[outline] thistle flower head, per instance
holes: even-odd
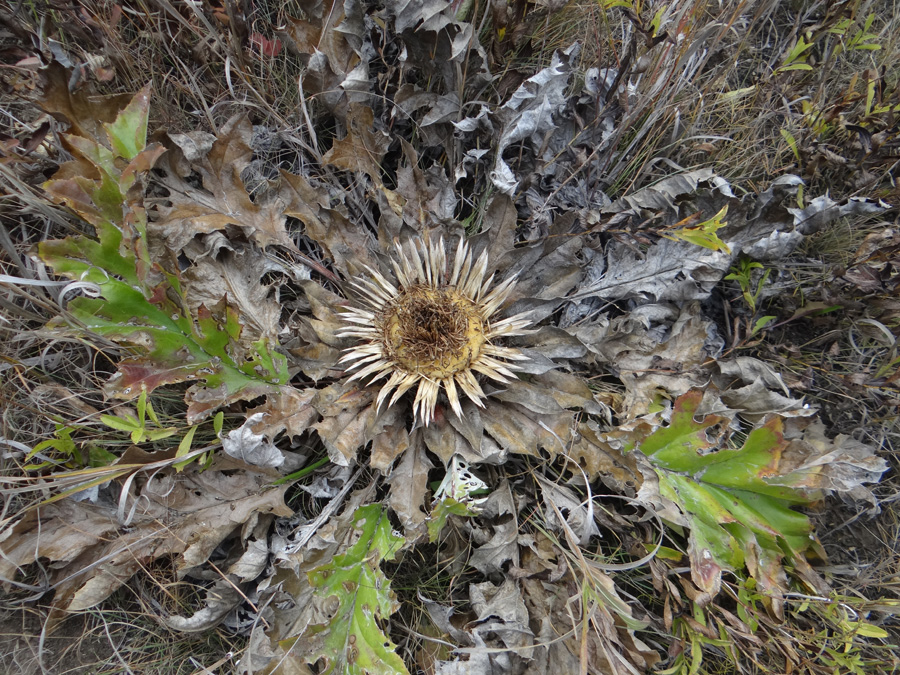
[[[366,267],[372,278],[350,281],[351,285],[360,293],[365,307],[347,309],[342,317],[348,325],[338,335],[360,338],[360,343],[347,351],[340,362],[349,364],[348,370],[356,371],[349,380],[369,379],[368,384],[387,378],[377,397],[378,407],[393,392],[388,405],[393,405],[411,388],[418,385],[413,405],[414,416],[426,425],[432,420],[439,395],[442,388],[455,414],[462,416],[460,391],[481,408],[485,395],[475,374],[501,382],[514,378],[515,362],[528,359],[518,350],[496,344],[498,338],[523,334],[530,321],[519,315],[496,321],[496,314],[514,288],[515,276],[494,285],[494,274],[485,279],[488,262],[486,251],[475,259],[468,245],[461,239],[450,267],[443,240],[436,242],[414,240],[405,247],[395,242],[397,257],[392,261],[397,286],[376,270]]]

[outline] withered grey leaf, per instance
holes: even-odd
[[[481,232],[468,240],[475,256],[486,250],[488,254],[488,266],[486,274],[490,275],[498,271],[505,271],[508,267],[508,263],[504,259],[505,255],[513,250],[516,238],[517,213],[515,205],[507,195],[499,194],[492,198],[485,211],[484,222]]]
[[[589,387],[582,378],[557,369],[536,376],[532,379],[545,388],[561,407],[582,409],[591,414],[603,414],[602,410],[596,403]]]
[[[205,606],[188,617],[175,615],[162,617],[162,622],[171,630],[188,633],[205,631],[213,628],[219,624],[232,609],[245,599],[234,584],[224,579],[218,579],[214,586],[206,591]]]
[[[627,316],[619,317],[611,328],[610,334],[594,348],[617,370],[626,387],[626,394],[623,411],[627,419],[642,415],[646,412],[660,390],[676,397],[695,387],[701,386],[709,380],[709,373],[702,367],[708,360],[716,356],[721,347],[714,324],[701,315],[699,303],[693,302],[681,307],[676,319],[651,326],[636,313],[634,318]],[[654,310],[651,315],[659,317],[656,306],[644,306]]]
[[[490,175],[491,181],[500,192],[512,196],[520,183],[503,157],[504,151],[513,144],[527,139],[539,149],[546,135],[557,127],[554,118],[566,105],[565,91],[571,72],[569,64],[569,52],[556,51],[550,66],[538,72],[519,87],[496,114],[502,125],[495,156],[495,163]]]
[[[783,416],[797,416],[806,417],[816,414],[816,409],[812,408],[800,399],[794,399],[771,390],[761,378],[741,387],[732,387],[721,391],[720,395],[722,402],[732,409],[740,412],[743,416],[753,419],[769,413],[778,413]]]
[[[530,349],[519,346],[517,348],[529,359],[518,364],[519,372],[527,374],[540,374],[559,367],[556,363],[542,354],[538,349]]]
[[[446,416],[442,415],[434,420],[430,425],[422,430],[423,437],[426,447],[443,461],[445,465],[449,463],[452,457],[458,454],[469,463],[476,463],[482,460],[480,445],[474,449],[462,434],[456,431],[451,425]]]
[[[449,61],[459,61],[468,48],[480,48],[477,42],[472,46],[474,27],[469,23],[455,22],[453,5],[445,0],[400,0],[386,5],[386,12],[394,18],[396,31],[403,34],[403,38],[413,46],[418,47],[416,37],[424,41],[429,33],[435,33],[438,40],[446,40],[446,44],[439,52],[435,52],[435,57]]]
[[[503,572],[504,565],[511,560],[514,567],[519,565],[518,535],[519,527],[514,499],[507,480],[505,478],[481,506],[480,522],[484,523],[483,528],[472,521],[466,521],[466,527],[473,531],[472,537],[476,542],[485,536],[490,537],[474,548],[469,563],[484,574],[489,575]]]
[[[320,341],[316,332],[312,327],[310,321],[303,319],[295,327],[296,334],[291,344],[285,345],[292,356],[294,364],[307,376],[316,382],[324,378],[340,376],[345,370],[337,365],[343,351]]]
[[[302,83],[306,94],[315,96],[337,119],[342,120],[346,118],[348,103],[346,99],[346,94],[340,86],[344,79],[344,74],[340,67],[333,66],[328,56],[316,47],[308,60]]]
[[[567,452],[567,457],[575,461],[586,473],[591,481],[597,476],[609,487],[619,493],[627,495],[632,494],[641,486],[642,475],[635,461],[634,453],[623,453],[621,442],[608,438],[600,432],[598,425],[592,419],[578,425],[578,436]]]
[[[639,190],[631,194],[621,197],[602,209],[602,213],[609,214],[642,215],[642,210],[666,211],[675,209],[675,200],[682,196],[694,193],[700,184],[713,178],[715,174],[712,169],[704,168],[668,177],[651,186]],[[618,221],[614,217],[612,224]]]
[[[407,141],[400,139],[406,161],[406,165],[397,170],[397,193],[405,199],[402,211],[403,221],[417,232],[424,232],[432,229],[442,223],[452,219],[456,209],[457,199],[448,179],[438,165],[433,165],[425,172],[418,167],[418,154]]]
[[[345,410],[333,416],[325,417],[313,425],[326,446],[330,460],[336,464],[347,467],[356,457],[357,453],[367,442],[365,430],[370,419],[374,413],[371,405],[361,410]]]
[[[771,389],[780,389],[786,396],[790,397],[790,392],[781,375],[774,370],[770,365],[758,359],[744,356],[739,356],[732,359],[716,360],[716,367],[723,376],[738,379],[745,383],[751,383],[759,380]],[[734,381],[730,383],[723,383],[722,389],[731,389]]]
[[[350,71],[340,85],[342,89],[346,92],[348,102],[350,103],[351,108],[356,105],[362,104],[370,101],[372,97],[371,90],[373,86],[373,81],[369,74],[369,68],[368,61],[362,61]]]
[[[561,244],[552,244],[544,243],[534,248],[538,250],[543,249],[534,263],[527,265],[524,269],[517,266],[516,271],[520,273],[519,281],[512,298],[528,297],[544,300],[562,299],[581,281],[583,273],[577,257],[583,246],[583,242],[580,237],[571,237]]]
[[[224,406],[240,401],[249,401],[276,392],[279,386],[260,382],[243,388],[236,394],[228,390],[227,384],[214,388],[201,386],[196,384],[190,387],[185,395],[185,400],[188,404],[187,415],[187,424],[195,424],[206,417],[213,411]]]
[[[276,468],[282,465],[286,459],[282,453],[265,434],[254,432],[253,427],[264,421],[265,413],[256,413],[249,416],[241,427],[230,431],[222,440],[223,450],[230,456],[245,462],[250,465],[271,468]]]
[[[483,163],[482,158],[490,151],[489,148],[483,148],[481,149],[471,149],[466,152],[462,160],[457,165],[454,171],[454,183],[458,183],[462,179],[468,176],[473,169]]]
[[[64,499],[29,512],[18,522],[10,526],[13,537],[1,537],[0,576],[13,579],[19,569],[41,557],[54,563],[50,580],[56,592],[53,602],[55,607],[72,610],[86,609],[104,600],[139,570],[161,557],[174,555],[181,573],[205,563],[216,547],[249,519],[268,513],[286,517],[294,514],[283,502],[285,488],[265,489],[278,473],[258,470],[221,454],[210,468],[201,472],[193,464],[178,474],[156,474],[138,482],[137,507],[128,529],[121,529],[115,508]]]
[[[507,577],[499,587],[490,582],[469,585],[470,600],[480,622],[473,630],[487,640],[489,634],[494,634],[503,646],[514,649],[533,645],[534,637],[528,624],[529,616],[521,591],[514,580]]]
[[[794,225],[798,231],[805,235],[817,232],[827,225],[840,218],[878,214],[889,208],[887,203],[866,198],[852,197],[840,203],[836,202],[826,195],[822,195],[811,200],[805,208],[787,208],[788,212],[794,216]]]
[[[836,492],[853,500],[869,502],[878,511],[877,501],[869,488],[865,487],[863,483],[877,483],[889,466],[885,459],[878,457],[872,447],[844,434],[840,434],[830,440],[825,433],[825,426],[818,418],[790,418],[785,421],[785,438],[790,440],[787,448],[783,451],[780,465],[781,475],[765,480],[773,485],[782,484]]]
[[[239,559],[228,568],[227,573],[235,575],[242,581],[249,581],[257,578],[265,569],[268,559],[269,554],[268,541],[265,537],[261,539],[251,539],[247,541],[246,549]]]
[[[470,133],[480,130],[490,135],[493,131],[493,126],[490,120],[490,110],[486,105],[481,104],[476,115],[466,117],[458,122],[453,122],[453,125],[459,133]]]
[[[407,539],[413,541],[426,532],[425,523],[427,516],[424,510],[426,494],[428,486],[427,481],[429,470],[434,467],[421,442],[414,442],[402,457],[400,462],[394,469],[388,481],[391,486],[389,503],[399,518],[404,528]]]
[[[584,356],[587,352],[585,345],[569,331],[552,326],[542,326],[537,332],[529,336],[524,340],[516,341],[517,346],[527,347],[549,359],[560,359],[575,360]]]
[[[587,546],[591,537],[601,535],[595,519],[590,502],[579,498],[570,487],[541,479],[539,483],[543,500],[545,504],[544,518],[548,526],[556,531],[561,531],[563,526],[557,515],[557,510],[562,515],[569,527],[579,538],[579,543],[583,546]]]
[[[593,258],[587,273],[597,280],[585,288],[581,288],[571,296],[573,300],[594,297],[605,300],[616,299],[634,299],[641,302],[684,302],[706,298],[730,268],[733,258],[732,254],[705,248],[683,241],[664,238],[650,246],[645,253],[619,242],[610,242],[603,256]]]

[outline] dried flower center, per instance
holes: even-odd
[[[445,379],[469,367],[479,356],[485,341],[484,326],[476,304],[453,288],[436,288],[425,285],[415,285],[400,292],[385,308],[380,318],[380,325],[384,338],[385,355],[405,371],[435,380]]]

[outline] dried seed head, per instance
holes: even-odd
[[[385,355],[405,371],[419,373],[422,377],[434,380],[442,380],[470,367],[479,357],[486,341],[483,322],[476,304],[452,288],[435,288],[425,285],[417,285],[400,293],[379,316]]]
[[[475,372],[503,383],[514,377],[515,361],[527,360],[518,350],[494,344],[497,338],[521,334],[530,321],[520,315],[492,323],[493,316],[514,288],[514,277],[492,287],[493,277],[484,280],[488,260],[484,253],[475,261],[468,247],[462,240],[456,250],[452,269],[448,269],[444,241],[436,243],[411,243],[407,251],[397,243],[398,256],[393,264],[399,287],[395,286],[377,271],[369,269],[372,278],[351,282],[362,295],[367,308],[350,308],[342,315],[348,325],[338,335],[361,338],[361,344],[348,350],[341,362],[352,362],[348,369],[357,371],[349,380],[370,378],[369,383],[388,377],[377,398],[378,406],[393,392],[388,405],[392,405],[414,385],[418,386],[413,406],[415,416],[427,425],[433,418],[439,392],[443,389],[454,412],[462,416],[459,389],[476,404],[483,407],[484,394],[476,378]]]

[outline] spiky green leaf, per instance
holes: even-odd
[[[393,532],[385,510],[380,505],[372,504],[358,509],[354,516],[354,524],[360,531],[359,539],[344,554],[336,556],[330,563],[319,567],[308,574],[309,582],[315,587],[317,600],[325,604],[337,602],[336,608],[329,622],[311,626],[306,637],[321,635],[321,640],[316,641],[318,648],[309,655],[311,662],[322,658],[325,663],[323,674],[336,673],[343,675],[399,675],[407,672],[402,659],[395,651],[396,647],[382,631],[379,621],[387,618],[396,610],[397,604],[388,580],[380,568],[380,561],[392,559],[405,542],[404,538]]]
[[[740,570],[746,567],[765,589],[775,590],[784,585],[785,574],[781,564],[783,558],[798,559],[815,543],[808,518],[790,507],[809,503],[818,497],[818,493],[793,484],[780,468],[782,451],[786,447],[780,418],[773,417],[750,432],[740,447],[729,446],[728,419],[711,414],[699,421],[694,416],[702,399],[702,391],[691,391],[676,400],[669,426],[659,428],[636,444],[658,473],[659,495],[675,504],[690,528],[690,553],[693,579],[705,592],[717,592],[722,570]]]
[[[224,299],[214,307],[199,307],[195,316],[189,311],[178,275],[166,272],[149,259],[146,216],[140,200],[129,191],[138,174],[149,169],[160,152],[158,148],[145,148],[149,89],[143,89],[107,129],[113,151],[94,140],[73,136],[66,139],[76,158],[67,174],[77,177],[51,180],[44,187],[55,200],[68,206],[94,227],[96,238],[80,235],[38,244],[38,255],[59,274],[89,284],[87,292],[97,297],[76,297],[67,304],[68,313],[85,329],[130,348],[131,356],[120,363],[118,371],[106,386],[107,394],[128,398],[164,384],[203,380],[205,387],[189,391],[190,422],[229,402],[259,396],[288,381],[287,359],[265,340],[243,345],[240,339],[242,328],[237,311]],[[62,330],[73,330],[69,322],[59,319],[50,324]],[[121,160],[131,161],[120,170]]]

